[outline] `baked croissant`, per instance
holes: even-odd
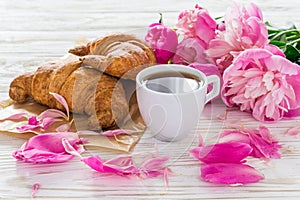
[[[84,46],[76,47],[68,52],[77,55],[68,60],[62,60],[48,63],[38,68],[36,72],[22,75],[14,79],[10,86],[9,94],[12,99],[18,102],[23,102],[30,98],[41,104],[54,108],[64,110],[64,107],[54,99],[50,92],[57,93],[65,98],[71,111],[75,113],[83,113],[89,115],[88,125],[90,129],[108,128],[113,126],[127,116],[128,112],[128,106],[123,86],[116,77],[134,80],[137,73],[144,68],[152,65],[156,63],[156,59],[154,54],[150,47],[146,43],[132,35],[126,34],[114,34],[91,42]]]
[[[71,111],[75,113],[83,113],[89,115],[88,125],[90,129],[108,128],[114,126],[118,121],[123,119],[128,112],[128,106],[124,90],[122,86],[117,79],[87,66],[83,66],[81,61],[77,58],[77,60],[69,62],[62,61],[50,62],[41,66],[33,73],[24,74],[19,76],[13,80],[10,86],[9,94],[12,99],[18,102],[25,102],[29,96],[30,97],[39,103],[54,108],[64,110],[64,108],[49,92],[57,93],[65,98]]]
[[[136,36],[128,34],[114,34],[93,41],[84,46],[80,46],[69,50],[69,52],[78,56],[82,56],[81,60],[86,64],[96,69],[115,77],[134,80],[138,72],[145,68],[155,64],[156,60],[155,56],[152,50],[147,43],[137,38]]]

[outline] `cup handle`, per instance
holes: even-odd
[[[220,80],[218,76],[216,75],[212,75],[207,77],[208,84],[212,83],[213,85],[213,87],[211,91],[207,94],[206,93],[206,97],[205,104],[214,98],[219,95],[220,89]]]

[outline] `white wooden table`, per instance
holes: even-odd
[[[67,163],[46,165],[18,162],[10,155],[25,141],[0,134],[0,199],[30,199],[33,184],[38,183],[42,186],[37,192],[36,199],[176,199],[300,199],[300,138],[283,135],[287,128],[300,124],[300,117],[293,120],[286,120],[273,124],[265,124],[278,139],[283,146],[281,160],[273,160],[267,165],[255,159],[249,161],[267,177],[259,183],[238,187],[219,186],[206,183],[200,180],[199,163],[189,156],[188,150],[197,145],[197,137],[192,135],[180,143],[162,143],[145,135],[135,148],[133,152],[148,151],[153,151],[156,144],[162,155],[171,155],[170,167],[176,175],[169,177],[169,187],[167,191],[163,179],[153,179],[141,180],[137,178],[125,178],[109,175],[103,175],[91,170],[76,158]],[[46,1],[40,0],[23,1],[19,0],[0,0],[0,100],[8,99],[8,85],[16,75],[35,69],[40,64],[60,57],[66,53],[68,49],[74,46],[77,40],[96,38],[108,33],[119,32],[133,32],[138,29],[143,29],[153,22],[157,21],[159,17],[158,13],[162,12],[164,16],[164,22],[169,25],[174,25],[181,10],[193,8],[197,1],[169,0],[154,0],[150,1],[130,0],[123,1],[113,0],[71,0],[67,1],[57,0]],[[255,2],[262,8],[265,19],[275,24],[284,26],[290,22],[300,25],[300,9],[298,0],[271,0],[256,0]],[[207,106],[197,129],[204,137],[211,138],[224,128],[224,124],[216,120],[216,115],[224,113],[225,107],[220,101]],[[214,17],[223,15],[227,6],[231,5],[232,1],[218,0],[201,1],[203,7],[207,8]],[[233,111],[228,114],[232,119],[245,118],[244,125],[257,128],[260,122],[255,121],[249,114]],[[89,150],[86,154],[97,154],[105,158],[110,158],[118,154],[107,150]]]

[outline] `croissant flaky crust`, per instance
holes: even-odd
[[[96,69],[104,72],[108,74],[119,78],[130,79],[134,80],[138,72],[145,68],[155,64],[156,60],[155,56],[152,50],[147,43],[137,38],[136,36],[128,34],[114,34],[90,42],[86,45],[77,47],[69,50],[69,52],[78,56],[82,56],[81,60],[82,60],[84,64],[87,64]]]
[[[64,111],[64,107],[50,94],[51,92],[59,94],[65,98],[71,111],[75,113],[87,114],[89,116],[88,125],[90,129],[109,128],[114,126],[123,120],[129,114],[128,105],[124,88],[118,79],[122,78],[134,80],[137,73],[144,68],[152,65],[156,63],[155,56],[150,47],[144,42],[132,35],[124,34],[114,34],[91,42],[84,46],[77,47],[68,51],[75,55],[71,56],[67,59],[47,63],[41,66],[34,72],[21,75],[14,79],[11,84],[9,94],[11,98],[17,102],[23,102],[30,98],[41,104]]]
[[[118,120],[122,120],[128,112],[128,106],[124,90],[122,86],[116,78],[109,76],[91,68],[81,66],[82,62],[78,60],[70,63],[65,63],[61,61],[51,62],[43,65],[37,69],[35,73],[21,75],[14,79],[10,86],[9,94],[12,99],[18,102],[25,102],[29,97],[41,104],[54,108],[64,110],[64,108],[49,92],[54,92],[59,94],[65,98],[71,111],[75,113],[87,114],[89,116],[88,125],[90,129],[108,128],[114,126]]]

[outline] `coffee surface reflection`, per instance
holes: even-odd
[[[148,89],[158,92],[163,93],[186,93],[191,92],[197,89],[202,86],[202,81],[197,77],[193,76],[192,74],[182,73],[159,73],[145,78],[142,82],[145,84]]]
[[[180,77],[167,77],[163,78],[160,78],[148,80],[145,80],[144,83],[148,89],[158,92],[165,93],[186,93],[191,92],[199,88],[200,87],[200,83],[193,79],[191,79]]]

